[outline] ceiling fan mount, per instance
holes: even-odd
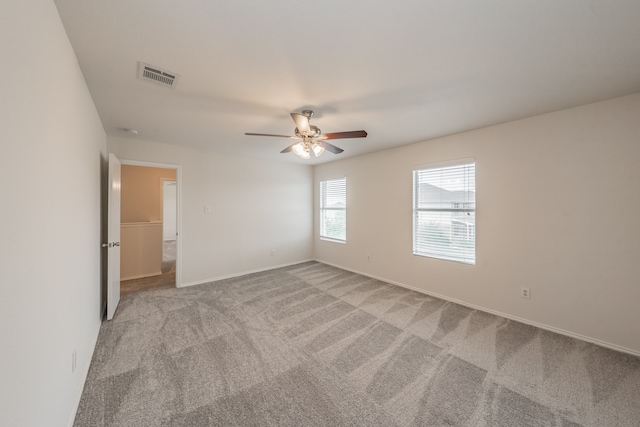
[[[307,132],[301,133],[297,126],[294,130],[295,135],[300,138],[310,137],[311,138],[316,138],[321,135],[321,130],[316,126],[309,124],[309,131]],[[308,119],[306,120],[309,121],[314,114],[313,110],[303,110],[300,114]]]
[[[311,110],[304,110],[300,113],[291,113],[291,116],[296,124],[294,131],[294,136],[254,133],[245,133],[245,135],[258,136],[264,136],[288,138],[298,138],[302,139],[281,151],[281,153],[287,153],[291,151],[303,159],[309,159],[312,152],[315,157],[319,157],[326,150],[336,154],[341,154],[344,150],[327,142],[325,140],[352,138],[363,138],[367,136],[367,132],[363,130],[331,133],[323,134],[319,128],[309,123],[311,118],[315,113]]]

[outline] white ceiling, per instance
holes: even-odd
[[[636,0],[454,0],[321,0],[313,2],[306,0],[55,0],[56,4],[107,133],[222,152],[290,162],[315,164],[398,146],[623,95],[640,92],[640,1]],[[292,134],[295,126],[289,114],[309,107],[317,113],[311,122],[326,132],[366,129],[368,138],[331,141],[346,151],[338,156],[327,152],[321,158],[304,161],[291,154],[279,154],[292,140],[244,135],[244,132]],[[136,78],[139,60],[179,74],[176,88],[168,89]],[[139,136],[128,135],[121,128],[137,128]]]

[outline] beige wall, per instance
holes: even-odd
[[[640,98],[639,94],[512,122],[483,129],[317,166],[314,180],[316,212],[319,180],[347,176],[347,244],[340,244],[319,240],[316,214],[314,251],[317,259],[471,305],[585,337],[624,350],[640,354],[640,310],[638,306],[640,299],[640,196]],[[477,264],[473,266],[412,255],[412,167],[416,165],[475,156],[477,172]],[[528,300],[520,297],[520,287],[530,287],[532,298]]]
[[[127,280],[158,275],[162,274],[163,245],[162,234],[162,223],[156,222],[147,222],[139,223],[122,223],[120,237],[121,247],[121,257],[120,280]]]
[[[168,169],[126,165],[122,165],[121,211],[121,223],[153,221],[162,221],[162,180],[176,180],[176,173],[175,169]]]
[[[1,0],[0,5],[0,67],[3,79],[0,101],[0,233],[2,237],[0,279],[3,290],[0,306],[0,426],[71,426],[79,400],[101,322],[101,254],[107,253],[101,249],[101,178],[106,170],[106,136],[53,0]],[[76,369],[72,373],[72,353],[76,351]]]

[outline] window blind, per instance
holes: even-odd
[[[326,239],[344,242],[346,241],[346,178],[339,179],[320,181],[320,237]]]
[[[475,265],[475,238],[476,234],[475,219],[475,162],[468,160],[458,164],[448,164],[444,166],[424,167],[413,171],[414,195],[413,218],[413,254],[418,255],[461,262]]]

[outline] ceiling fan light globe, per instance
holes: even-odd
[[[303,153],[305,152],[303,143],[301,142],[297,144],[296,144],[292,147],[292,151],[297,155],[301,157],[302,157]]]
[[[324,153],[325,149],[321,146],[318,144],[314,144],[313,149],[313,150],[315,157],[319,157]]]
[[[298,156],[305,160],[310,158],[310,153],[308,151],[304,151]]]

